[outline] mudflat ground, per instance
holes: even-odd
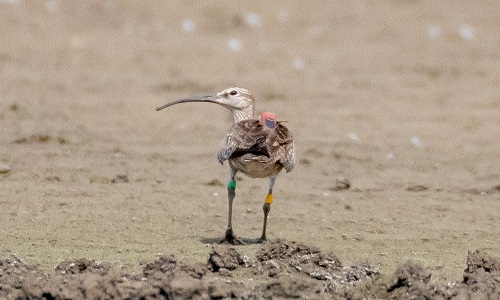
[[[70,273],[127,278],[137,296],[147,288],[182,297],[201,296],[273,297],[347,295],[369,295],[370,288],[353,291],[351,286],[368,281],[390,294],[372,293],[373,297],[400,296],[391,290],[391,276],[406,276],[421,283],[423,292],[441,285],[452,297],[477,292],[498,296],[498,258],[500,254],[500,35],[499,1],[349,1],[270,3],[266,0],[231,5],[215,1],[196,3],[181,1],[35,1],[0,1],[0,268],[0,280],[5,288],[8,282],[23,288],[0,289],[0,296],[14,297],[16,292],[40,296],[52,285],[18,282],[20,272],[30,272],[53,283]],[[278,176],[268,227],[269,244],[237,246],[234,254],[229,246],[211,248],[226,228],[228,165],[219,166],[215,154],[232,120],[228,112],[217,105],[187,104],[156,112],[155,107],[186,96],[209,94],[233,85],[248,88],[255,95],[257,111],[274,111],[294,134],[298,160],[293,172]],[[235,232],[248,241],[260,235],[267,180],[239,177],[233,219]],[[488,274],[484,290],[466,281],[477,270]],[[207,263],[216,255],[236,259],[234,264]],[[299,289],[295,283],[308,279],[311,289]],[[365,271],[349,278],[351,268]],[[455,283],[466,290],[450,290]],[[407,294],[416,292],[401,284]],[[59,297],[56,289],[45,292]]]

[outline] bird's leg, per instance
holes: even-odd
[[[272,192],[276,177],[277,176],[275,176],[268,178],[270,179],[269,186],[269,190],[267,195],[265,199],[265,202],[263,206],[264,217],[263,224],[262,234],[258,242],[262,242],[266,241],[266,235],[267,219],[270,209],[270,207],[273,201],[273,196]]]
[[[234,179],[235,175],[235,171],[231,170],[231,178],[228,184],[228,199],[229,203],[228,218],[228,226],[226,230],[224,238],[219,241],[219,243],[240,244],[244,244],[244,242],[240,239],[235,236],[232,227],[232,206],[235,195],[236,183]]]

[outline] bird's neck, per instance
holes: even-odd
[[[232,111],[234,122],[235,123],[246,120],[254,119],[254,109],[253,107],[254,106],[239,110],[232,110]]]

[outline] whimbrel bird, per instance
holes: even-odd
[[[220,242],[226,242],[232,244],[244,244],[242,240],[235,236],[232,226],[232,208],[236,186],[235,176],[239,171],[253,178],[269,178],[269,189],[263,207],[264,216],[262,234],[258,242],[266,241],[266,233],[267,219],[273,199],[273,187],[277,176],[283,168],[288,172],[293,169],[295,161],[295,151],[292,137],[287,128],[277,121],[275,114],[263,112],[258,120],[254,117],[254,98],[246,88],[231,87],[213,95],[197,97],[192,97],[168,103],[156,109],[157,111],[176,104],[190,102],[203,102],[219,104],[232,112],[234,123],[222,142],[221,148],[218,153],[218,159],[221,164],[228,159],[230,170],[230,179],[227,186],[229,203],[228,226],[224,237]]]

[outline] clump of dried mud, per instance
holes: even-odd
[[[0,298],[16,299],[210,299],[236,298],[241,299],[299,298],[317,299],[326,298],[364,299],[368,298],[387,299],[460,299],[469,298],[500,299],[500,262],[481,250],[469,252],[462,282],[451,283],[431,283],[431,272],[419,264],[408,262],[402,265],[390,276],[384,275],[368,261],[346,267],[333,253],[323,253],[317,249],[296,242],[278,239],[263,244],[254,258],[243,256],[232,246],[214,246],[208,255],[208,264],[190,264],[178,261],[174,256],[162,255],[152,262],[145,263],[141,274],[123,274],[118,266],[111,263],[84,259],[60,262],[54,273],[48,274],[35,265],[27,264],[15,256],[0,261]]]

